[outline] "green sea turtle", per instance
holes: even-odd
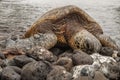
[[[64,45],[68,45],[73,49],[80,49],[84,51],[86,51],[99,52],[99,51],[101,48],[101,46],[105,46],[110,47],[114,49],[118,49],[117,45],[114,42],[110,37],[103,34],[103,31],[100,25],[84,11],[81,9],[73,5],[69,5],[67,6],[66,6],[54,9],[49,11],[42,16],[37,20],[23,36],[24,40],[26,38],[31,38],[32,36],[32,39],[36,45],[39,45],[44,47],[48,49],[52,48],[56,43]]]

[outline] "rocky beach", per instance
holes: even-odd
[[[112,45],[116,43],[119,48],[120,46],[120,34],[119,36],[120,30],[120,4],[119,6],[120,1],[119,0],[113,1],[115,0],[91,1],[86,1],[88,0],[80,1],[73,1],[65,0],[67,1],[62,0],[58,1],[54,0],[53,1],[45,0],[1,0],[0,3],[0,80],[120,80],[120,49],[114,49]],[[110,36],[111,38],[104,36],[100,36],[97,40],[95,36],[91,37],[92,34],[90,32],[89,38],[93,39],[93,43],[92,44],[92,40],[85,41],[87,46],[92,48],[92,50],[86,50],[74,49],[74,47],[71,47],[70,43],[67,44],[67,46],[61,46],[55,45],[56,43],[54,41],[56,34],[55,35],[51,34],[46,34],[42,35],[40,34],[36,34],[33,36],[27,39],[21,39],[21,36],[23,36],[33,23],[37,20],[44,14],[48,11],[59,7],[65,6],[68,5],[73,5],[77,6],[89,14],[97,23],[101,25],[104,34]],[[48,45],[49,44],[53,46],[44,47],[41,47],[45,41],[48,42],[44,45]],[[108,45],[104,43],[104,38],[108,40],[108,41],[112,44]],[[86,33],[87,33],[87,29],[85,33],[80,33],[82,34],[80,35],[85,34],[86,38],[82,37],[82,38],[87,39]],[[70,26],[73,25],[77,25],[75,24],[70,24]],[[40,45],[39,40],[42,40]],[[66,20],[70,18],[68,16],[67,19],[65,18]],[[48,43],[49,39],[51,39],[50,42],[49,41]],[[84,28],[83,31],[85,32]],[[68,22],[67,25],[69,25]],[[81,46],[78,47],[81,48]],[[43,19],[44,21],[44,16]],[[100,37],[105,37],[103,38]],[[102,42],[103,39],[103,44]],[[95,50],[100,50],[98,51]]]

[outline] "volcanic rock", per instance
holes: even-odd
[[[23,67],[21,75],[22,79],[23,80],[46,80],[47,75],[51,70],[52,69],[50,64],[48,62],[40,61],[36,62],[38,61],[33,61],[35,62],[31,62],[27,64]]]
[[[22,67],[26,64],[30,62],[35,61],[33,58],[30,58],[24,55],[19,55],[21,56],[16,56],[14,59],[15,62],[18,67]]]
[[[57,65],[63,66],[67,71],[70,71],[73,65],[72,60],[71,58],[65,57],[61,57],[57,60],[58,61],[54,63]]]
[[[47,79],[45,80],[72,80],[72,74],[66,71],[64,67],[60,66],[54,66],[51,72],[47,75]]]
[[[20,74],[19,74],[20,73],[19,71],[20,71],[20,69],[14,66],[14,70],[13,67],[9,67],[10,66],[3,68],[2,73],[1,73],[1,80],[21,80],[21,77]],[[18,72],[19,72],[19,73]]]
[[[73,54],[72,58],[74,66],[75,65],[80,65],[89,64],[89,65],[93,63],[93,60],[91,56],[86,53],[79,50],[73,52],[76,54]]]

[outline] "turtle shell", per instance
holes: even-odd
[[[79,31],[84,28],[86,30],[91,33],[95,36],[101,34],[103,34],[103,31],[100,25],[92,18],[84,11],[81,9],[73,5],[69,5],[67,6],[66,6],[54,9],[49,11],[39,18],[30,28],[24,35],[24,38],[28,38],[34,35],[34,34],[41,33],[50,33],[55,34],[57,38],[57,42],[60,43],[66,44],[69,43],[69,39],[71,39],[71,37]]]

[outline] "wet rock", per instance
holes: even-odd
[[[72,60],[71,58],[65,57],[61,57],[57,60],[58,61],[54,63],[54,64],[62,66],[68,71],[70,71],[73,65]]]
[[[106,56],[112,56],[112,55],[114,52],[112,48],[108,47],[102,47],[100,51],[100,54]]]
[[[64,52],[64,51],[58,48],[51,48],[50,50],[53,54],[57,56]]]
[[[20,74],[19,74],[12,68],[8,66],[9,67],[5,67],[2,71],[1,76],[1,80],[21,80],[21,78]],[[18,69],[17,67],[16,69]]]
[[[93,79],[94,80],[108,80],[104,75],[103,73],[99,71],[95,71],[95,75]]]
[[[47,75],[47,79],[45,80],[72,80],[72,74],[66,71],[64,67],[60,66],[54,66],[51,72]]]
[[[36,60],[44,60],[52,62],[56,60],[57,58],[51,53],[53,52],[51,52],[46,49],[42,47],[37,46],[37,47],[32,48],[27,54],[27,56],[28,56]]]
[[[21,56],[16,56],[14,59],[14,61],[18,67],[22,67],[21,68],[26,64],[30,62],[35,61],[33,58],[30,58],[24,55],[19,55]]]
[[[52,69],[50,64],[48,62],[38,61],[39,62],[35,61],[33,62],[31,62],[27,64],[23,67],[21,75],[22,79],[23,80],[46,80],[47,75],[51,70]]]
[[[73,54],[72,58],[73,62],[74,65],[78,65],[91,64],[93,63],[93,61],[92,57],[84,52],[83,52],[79,50],[73,52],[76,54]]]

